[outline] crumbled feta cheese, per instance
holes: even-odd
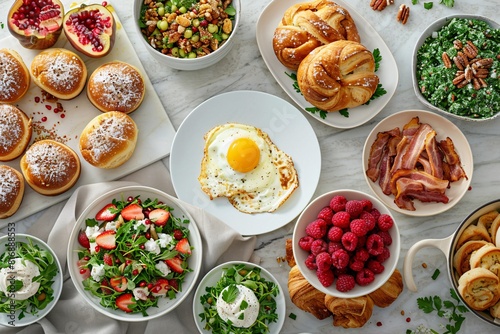
[[[144,220],[138,220],[134,225],[134,230],[138,230],[141,226],[145,226],[147,230],[147,228],[149,228],[147,224],[144,222],[146,222],[145,218]]]
[[[166,248],[168,244],[169,244],[172,242],[173,238],[170,234],[162,233],[158,233],[158,242],[161,248]],[[171,249],[173,246],[172,244],[172,246]]]
[[[91,254],[95,254],[96,253],[96,249],[97,243],[94,241],[89,241],[90,248],[90,252]]]
[[[140,300],[147,300],[147,298],[149,294],[149,290],[145,287],[138,287],[133,289],[133,294],[135,299]]]
[[[89,240],[90,241],[94,241],[97,236],[101,233],[101,230],[98,225],[94,226],[87,226],[85,232],[86,235]]]
[[[155,266],[155,268],[159,270],[162,274],[162,276],[166,277],[170,272],[170,269],[165,262],[161,261],[159,261]]]
[[[108,222],[105,226],[105,230],[111,230],[116,231],[117,229],[117,221],[111,221],[113,222]]]
[[[102,276],[104,276],[105,272],[104,268],[104,264],[100,264],[102,265],[95,265],[93,266],[91,271],[91,275],[94,281],[99,282],[101,281]]]
[[[161,250],[160,249],[159,245],[157,244],[153,238],[150,238],[144,245],[146,250],[155,254],[159,254]]]

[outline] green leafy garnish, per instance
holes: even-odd
[[[236,285],[230,285],[229,287],[222,292],[222,298],[225,302],[230,303],[234,302],[237,296],[239,291]]]
[[[375,64],[375,72],[378,71],[382,57],[378,48],[376,48],[372,53],[374,58]]]
[[[433,5],[433,2],[426,2],[424,3],[424,7],[427,11],[428,10],[432,9]]]
[[[418,4],[419,1],[417,0],[412,0],[412,4],[414,5]]]
[[[433,281],[434,280],[436,280],[440,273],[440,271],[437,267],[432,276]]]
[[[296,320],[297,316],[293,313],[290,313],[289,315],[289,319],[290,317],[291,319]]]
[[[454,6],[454,0],[441,0],[440,3],[440,4],[444,4],[445,6],[450,7],[450,8]]]

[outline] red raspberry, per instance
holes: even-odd
[[[367,267],[356,273],[356,281],[358,285],[365,286],[373,282],[374,278],[374,273],[369,269]]]
[[[383,272],[385,268],[384,267],[379,261],[373,260],[369,260],[366,265],[367,268],[371,270],[374,274],[379,274]]]
[[[352,259],[349,265],[349,268],[353,271],[358,272],[364,269],[365,267],[365,263],[358,260],[356,260]]]
[[[334,280],[334,276],[333,271],[329,270],[323,271],[318,270],[316,271],[317,277],[318,279],[323,286],[328,287],[333,284]]]
[[[354,259],[362,262],[366,262],[370,257],[370,255],[366,249],[364,248],[360,248],[362,249],[358,249],[354,255]]]
[[[342,243],[346,251],[354,251],[356,248],[358,240],[358,238],[354,233],[350,232],[347,232],[343,234],[342,239]]]
[[[392,227],[394,223],[392,218],[390,215],[386,214],[381,214],[377,221],[377,224],[380,230],[383,231],[387,231]]]
[[[366,247],[369,253],[370,254],[375,256],[380,255],[383,251],[384,247],[384,243],[382,238],[380,235],[376,234],[371,234],[367,239],[366,243]]]
[[[317,218],[325,220],[327,223],[331,222],[331,220],[333,216],[333,210],[328,206],[326,206],[318,213]]]
[[[328,252],[329,254],[333,254],[336,250],[343,249],[342,243],[340,241],[338,242],[329,242],[328,245]]]
[[[349,255],[346,250],[342,249],[339,249],[332,253],[331,257],[332,263],[333,266],[338,269],[342,269],[346,268],[349,264],[350,259]]]
[[[340,227],[334,226],[332,226],[329,230],[327,235],[329,240],[332,241],[341,241],[342,236],[344,232],[343,231]]]
[[[365,248],[366,241],[367,239],[367,235],[362,236],[358,237],[358,242],[356,248],[356,250]]]
[[[373,207],[373,206],[372,202],[368,199],[363,199],[362,201],[361,199],[362,206],[363,204],[363,209],[367,211],[371,211]]]
[[[325,252],[320,252],[316,257],[316,263],[318,270],[322,271],[329,270],[332,264],[332,258],[329,253]]]
[[[338,291],[342,292],[346,292],[352,290],[355,286],[355,280],[353,276],[348,274],[342,274],[338,276],[336,283],[336,287]]]
[[[380,215],[381,215],[379,211],[377,210],[379,209],[373,208],[370,212],[375,219],[377,221]]]
[[[374,229],[376,225],[376,221],[372,214],[366,211],[363,211],[360,215],[359,219],[364,219],[369,231],[373,230]]]
[[[386,247],[384,247],[382,253],[376,256],[376,260],[380,262],[381,263],[385,262],[390,256],[390,250]]]
[[[337,212],[333,215],[332,220],[333,225],[343,229],[347,229],[349,227],[350,223],[350,216],[347,212],[343,211],[338,211],[340,212]]]
[[[348,200],[345,207],[345,211],[349,213],[351,218],[358,218],[361,213],[363,210],[363,206],[361,201],[357,200]]]
[[[350,222],[350,230],[359,237],[366,235],[368,232],[368,227],[364,219],[355,219]]]
[[[328,245],[325,240],[319,239],[317,239],[313,241],[311,245],[311,253],[315,256],[322,252],[324,252],[328,250]]]
[[[347,200],[344,196],[338,195],[332,198],[329,205],[331,209],[335,212],[345,211],[345,206],[347,202]]]
[[[315,261],[316,258],[317,257],[312,254],[309,254],[309,255],[306,259],[304,263],[305,263],[306,267],[311,270],[317,270],[317,265]]]
[[[334,272],[334,276],[337,277],[342,274],[347,274],[349,272],[349,268],[348,267],[341,269],[336,268],[332,266],[332,271]]]
[[[305,251],[310,252],[312,243],[315,239],[313,237],[309,236],[306,235],[306,236],[300,238],[298,243],[300,248],[304,250]]]
[[[317,219],[312,222],[311,222],[306,226],[306,230],[305,230],[307,235],[311,236],[316,239],[320,239],[324,237],[326,233],[327,229],[327,225],[325,221],[321,219]]]
[[[376,233],[381,236],[384,242],[385,247],[386,246],[390,246],[392,243],[392,238],[389,232],[387,231],[380,231]]]

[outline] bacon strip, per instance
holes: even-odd
[[[370,151],[368,163],[368,167],[366,173],[369,178],[374,182],[379,178],[379,172],[378,165],[381,160],[383,153],[384,149],[386,146],[390,138],[396,135],[399,135],[400,129],[395,127],[395,129],[383,132],[379,132],[376,139],[372,145]]]
[[[435,137],[436,133],[430,125],[426,124],[422,124],[415,133],[412,137],[405,154],[402,160],[401,168],[406,169],[414,169],[416,165],[418,158],[424,149],[427,141],[431,140]]]
[[[437,142],[435,137],[427,142],[425,147],[425,151],[427,155],[430,166],[430,174],[438,178],[443,178],[443,155],[438,146]]]
[[[453,182],[460,180],[462,178],[468,178],[465,172],[461,166],[460,158],[456,152],[453,141],[448,137],[446,139],[439,142],[439,146],[443,152],[446,161],[449,166],[450,172],[450,181]]]
[[[399,208],[404,209],[411,211],[415,211],[413,199],[417,199],[422,202],[435,202],[448,203],[449,199],[445,194],[439,191],[435,190],[431,190],[425,189],[424,185],[420,182],[409,178],[401,178],[396,181],[397,193],[394,202]]]

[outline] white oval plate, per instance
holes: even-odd
[[[243,235],[258,235],[272,231],[285,225],[297,217],[312,197],[317,187],[321,168],[321,156],[318,140],[309,122],[298,109],[283,99],[266,93],[251,91],[236,91],[218,95],[202,103],[189,114],[179,127],[173,141],[170,158],[170,169],[173,185],[178,198],[206,210]],[[204,135],[214,127],[230,122],[236,122],[258,127],[267,133],[275,145],[290,156],[298,173],[299,186],[282,206],[272,213],[249,214],[240,212],[232,206],[226,198],[216,198],[212,200],[202,191],[198,180],[205,142]]]
[[[456,205],[465,194],[469,187],[473,173],[473,155],[467,139],[458,127],[444,117],[429,111],[419,110],[405,110],[394,114],[384,119],[373,128],[366,140],[364,145],[362,157],[363,171],[365,179],[371,189],[380,200],[392,210],[411,216],[432,216],[446,211]],[[416,200],[414,201],[415,211],[400,209],[394,202],[394,196],[389,196],[384,194],[378,184],[378,181],[372,182],[366,175],[367,166],[371,147],[379,132],[387,131],[397,127],[401,128],[415,116],[418,116],[421,123],[427,123],[432,126],[436,133],[436,139],[441,140],[450,137],[461,160],[461,164],[468,178],[451,183],[451,187],[445,192],[449,199],[447,204],[432,202],[426,203]]]
[[[275,277],[271,273],[261,266],[257,265],[258,264],[242,261],[231,261],[219,265],[207,273],[200,282],[196,290],[193,301],[193,317],[199,332],[203,334],[212,334],[212,332],[204,329],[204,325],[198,315],[204,312],[203,306],[200,302],[200,297],[206,293],[205,288],[216,285],[222,276],[224,267],[225,269],[237,264],[243,264],[247,267],[256,267],[261,269],[261,276],[268,281],[274,282],[279,287],[279,294],[275,297],[277,305],[278,318],[277,321],[269,324],[269,334],[278,334],[280,331],[284,323],[286,314],[286,306],[284,292],[281,286]]]
[[[390,50],[383,40],[373,27],[345,1],[335,0],[335,2],[347,9],[355,22],[361,39],[361,43],[371,51],[379,48],[382,58],[379,69],[376,73],[379,77],[382,87],[388,92],[384,95],[375,99],[368,104],[349,109],[349,117],[345,117],[337,112],[328,113],[324,119],[318,114],[309,112],[305,109],[313,106],[305,100],[301,93],[297,92],[293,86],[294,82],[287,74],[294,72],[281,64],[274,53],[272,45],[274,32],[282,18],[285,11],[291,6],[304,0],[274,0],[263,10],[258,20],[256,30],[256,37],[258,46],[263,59],[274,78],[295,103],[308,114],[319,121],[332,127],[345,129],[357,127],[367,122],[374,117],[382,110],[392,97],[398,84],[398,68],[395,60]]]

